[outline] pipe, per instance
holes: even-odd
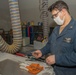
[[[49,35],[48,32],[49,34],[49,30],[48,26],[49,28],[48,23],[48,10],[47,12],[48,6],[48,0],[42,0],[41,6],[38,6],[42,8],[40,8],[41,12],[41,16],[43,23],[43,33],[44,37],[46,37],[47,40]]]
[[[20,50],[22,43],[22,36],[21,27],[20,16],[19,11],[18,0],[9,0],[9,5],[11,18],[12,25],[13,35],[13,43],[10,45],[5,42],[1,36],[0,37],[0,50],[4,52],[13,53],[18,52],[16,51]]]

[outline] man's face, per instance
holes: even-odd
[[[59,16],[61,20],[62,18],[63,20],[64,14],[63,10],[59,11],[58,9],[54,9],[53,11],[52,9],[51,15],[52,13],[52,17],[53,19]]]
[[[63,8],[61,11],[57,9],[53,9],[55,10],[51,10],[53,11],[51,12],[53,20],[58,24],[56,25],[63,25],[65,22],[65,10]]]

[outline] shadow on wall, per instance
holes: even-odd
[[[12,27],[10,21],[9,20],[5,20],[4,18],[4,20],[0,19],[0,29],[4,29],[5,31],[9,31]]]
[[[52,21],[49,26],[50,29],[49,33],[49,37],[50,36],[53,30],[56,25],[57,24],[53,21]]]
[[[51,27],[55,27],[57,24],[53,21],[52,21],[49,26]]]

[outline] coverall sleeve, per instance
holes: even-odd
[[[46,45],[41,49],[42,55],[45,55],[49,53],[50,51],[50,46],[51,36],[50,36],[48,41]]]
[[[68,53],[55,55],[55,60],[57,65],[64,66],[73,67],[71,66],[76,66],[76,34],[75,37],[73,38],[75,38],[73,42],[73,49],[74,49],[72,53]]]

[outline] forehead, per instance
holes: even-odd
[[[53,9],[55,10],[52,10],[51,14],[52,12],[52,15],[57,13],[59,10],[57,9]]]

